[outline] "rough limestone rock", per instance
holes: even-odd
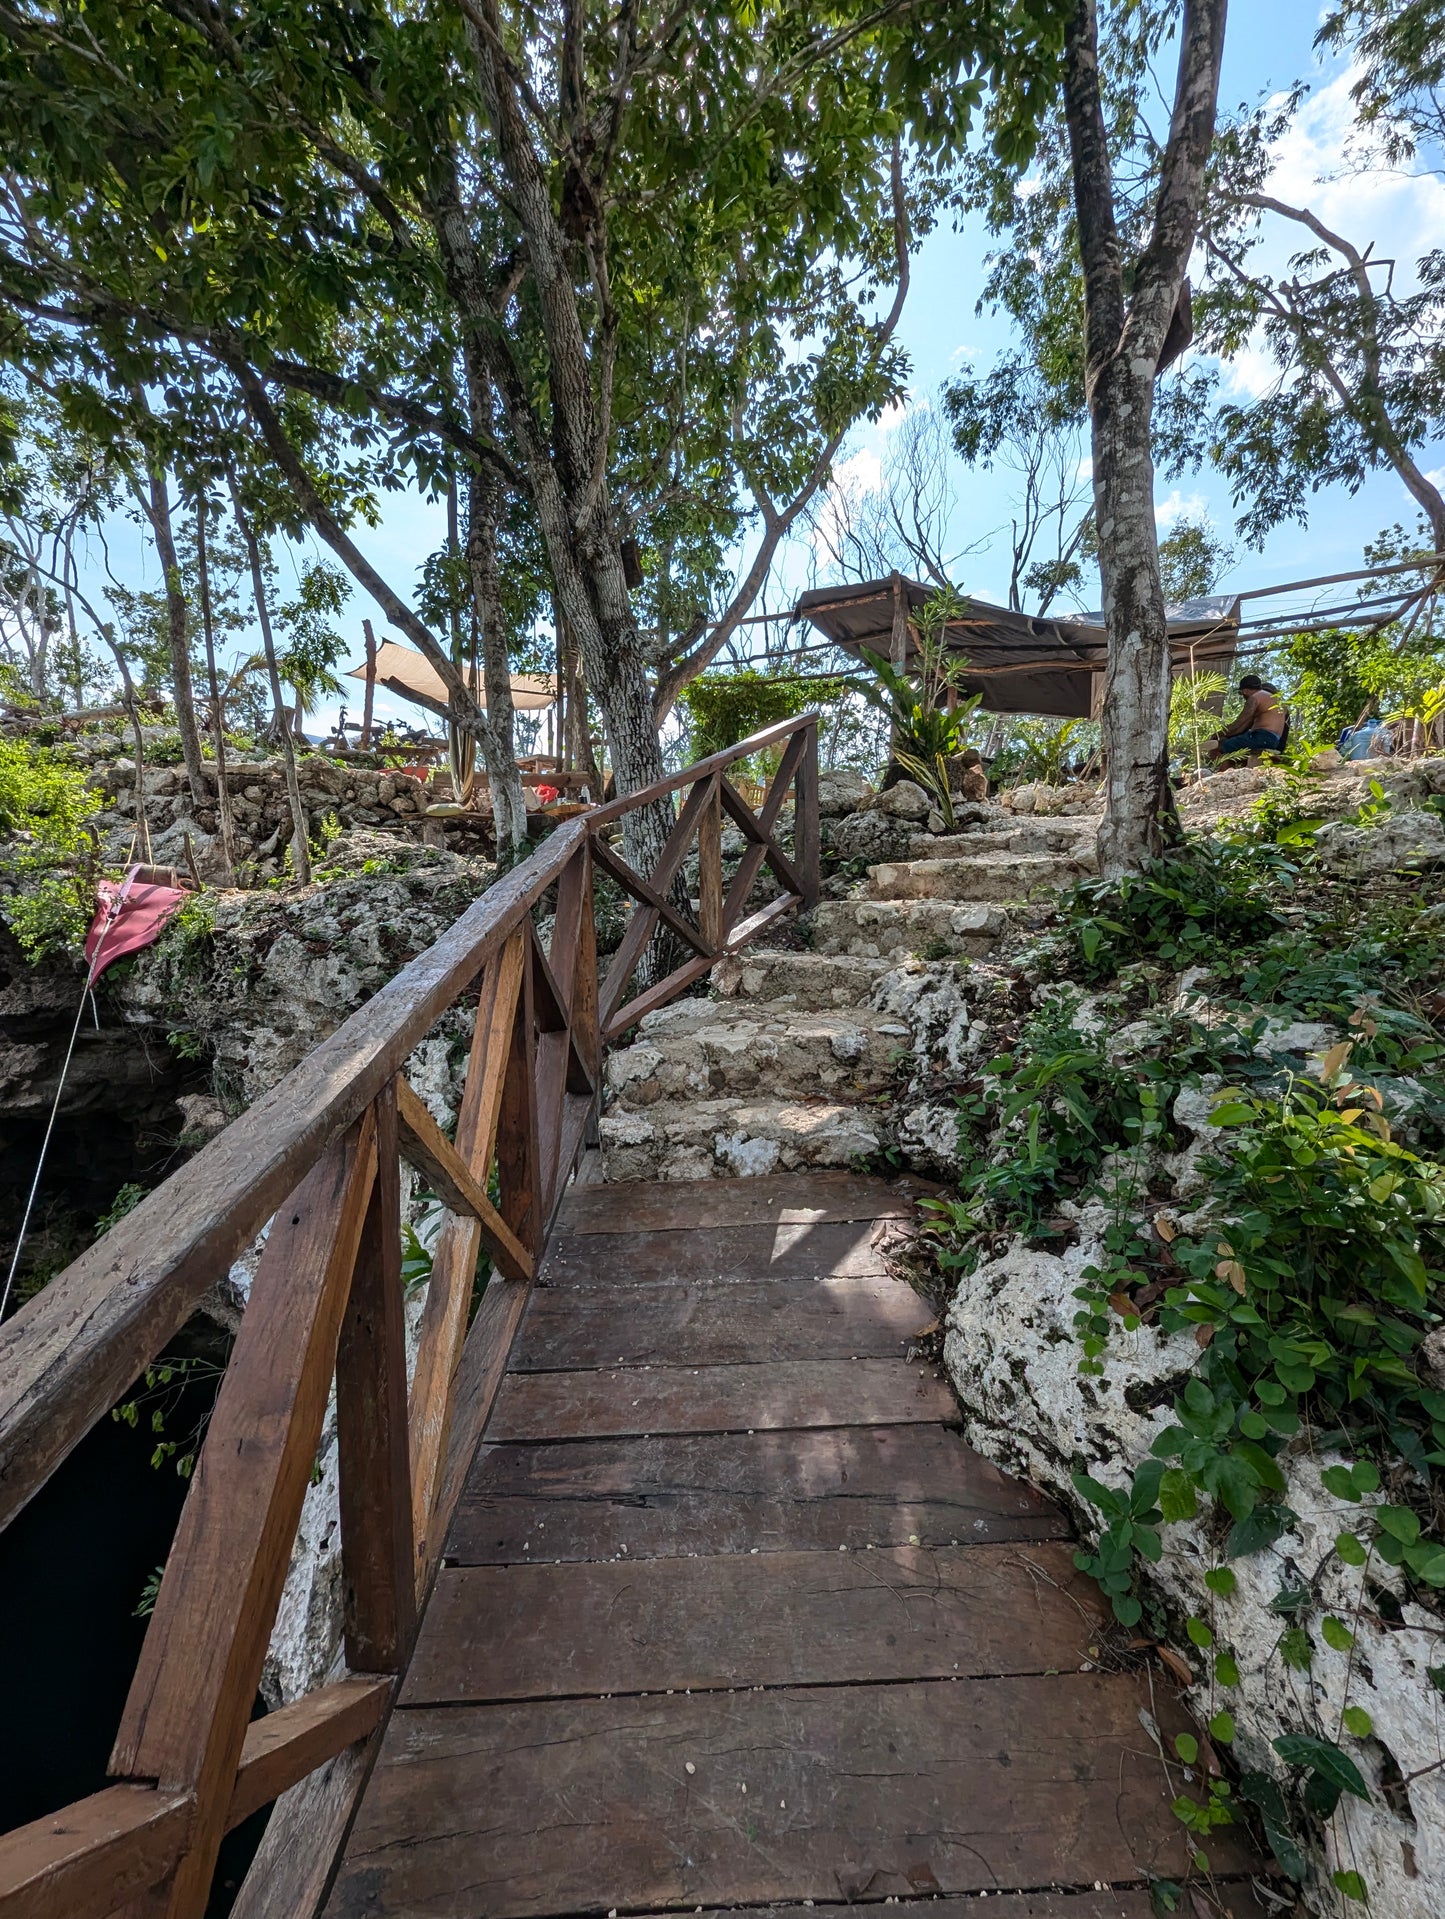
[[[812,1167],[844,1168],[879,1151],[880,1132],[858,1109],[822,1101],[789,1103],[763,1100],[724,1099],[676,1104],[669,1102],[640,1111],[613,1109],[602,1116],[600,1130],[605,1175],[608,1180],[757,1176]]]
[[[865,1004],[885,962],[842,956],[824,957],[811,952],[745,948],[739,954],[726,956],[712,971],[712,988],[718,999],[761,999],[775,1004],[821,1009]]]
[[[913,962],[890,971],[877,981],[869,998],[873,1008],[907,1030],[909,1051],[932,1072],[956,1078],[966,1075],[988,1041],[989,1029],[978,1013],[970,992],[970,977],[967,965],[956,962]]]
[[[819,953],[902,960],[922,953],[979,958],[992,951],[1009,922],[1004,907],[983,903],[960,904],[940,899],[898,900],[848,899],[822,901],[813,913],[814,950]]]
[[[1445,820],[1434,810],[1391,813],[1375,825],[1360,827],[1339,820],[1319,828],[1315,843],[1320,863],[1331,873],[1370,875],[1387,873],[1445,860]]]
[[[818,783],[818,811],[821,819],[831,819],[854,813],[867,806],[873,795],[873,788],[862,775],[843,769],[820,772]]]
[[[379,835],[347,835],[330,849],[332,876],[303,889],[207,894],[208,922],[184,914],[131,968],[108,975],[124,1020],[192,1033],[213,1051],[219,1079],[249,1104],[457,919],[490,882],[494,868],[442,850],[399,843]],[[465,1026],[464,1016],[454,1014],[459,1038]]]
[[[1046,889],[1066,887],[1094,873],[1094,855],[1085,847],[1075,853],[985,853],[964,857],[879,863],[869,869],[869,891],[874,898],[1009,902],[1027,899]]]
[[[1285,1777],[1272,1739],[1319,1724],[1336,1727],[1344,1703],[1363,1706],[1373,1720],[1373,1738],[1345,1740],[1372,1790],[1369,1803],[1346,1795],[1325,1837],[1323,1869],[1310,1889],[1315,1911],[1334,1914],[1339,1906],[1327,1875],[1344,1866],[1363,1873],[1373,1910],[1396,1919],[1432,1919],[1445,1908],[1445,1770],[1440,1767],[1440,1700],[1426,1674],[1439,1660],[1441,1621],[1408,1599],[1398,1574],[1373,1561],[1369,1581],[1393,1591],[1400,1620],[1387,1620],[1364,1586],[1364,1572],[1343,1565],[1332,1551],[1336,1535],[1359,1526],[1364,1511],[1329,1495],[1319,1475],[1331,1461],[1302,1452],[1286,1456],[1287,1503],[1300,1519],[1266,1551],[1231,1561],[1238,1588],[1226,1599],[1209,1593],[1203,1578],[1218,1562],[1217,1544],[1200,1521],[1165,1526],[1163,1559],[1150,1576],[1179,1616],[1209,1616],[1218,1644],[1235,1654],[1241,1687],[1212,1691],[1198,1654],[1194,1705],[1202,1720],[1226,1702],[1236,1721],[1235,1755],[1241,1765]],[[1106,1212],[1095,1206],[1079,1217],[1080,1242],[1059,1256],[1014,1244],[963,1279],[946,1319],[945,1362],[964,1406],[966,1440],[1005,1469],[1025,1474],[1075,1511],[1082,1532],[1096,1539],[1099,1515],[1076,1498],[1071,1474],[1082,1470],[1114,1488],[1127,1484],[1171,1415],[1166,1404],[1194,1367],[1198,1351],[1189,1335],[1166,1337],[1149,1327],[1112,1334],[1099,1377],[1079,1375],[1074,1290],[1101,1255]],[[1277,1655],[1281,1619],[1269,1603],[1284,1586],[1312,1585],[1311,1606],[1290,1618],[1310,1632],[1316,1654],[1309,1674],[1285,1672]],[[1353,1655],[1330,1649],[1319,1630],[1326,1615],[1348,1620],[1357,1637]]]
[[[1059,812],[1065,803],[1066,797],[1064,790],[1042,782],[1035,782],[1018,786],[1002,796],[1004,805],[1017,814],[1050,814]]]
[[[921,787],[909,780],[901,780],[877,796],[873,803],[875,809],[889,818],[920,823],[926,821],[933,803]]]
[[[640,1024],[638,1040],[608,1056],[605,1071],[608,1104],[640,1109],[665,1101],[757,1094],[769,1097],[865,1096],[891,1083],[900,1030],[868,1009],[788,1009],[747,1001],[714,1001],[689,997],[648,1015]]]
[[[917,828],[911,820],[893,817],[872,808],[832,820],[824,820],[821,825],[821,837],[824,848],[838,861],[875,863],[879,861],[906,858]]]

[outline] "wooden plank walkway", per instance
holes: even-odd
[[[1188,1848],[1146,1720],[1170,1732],[1187,1723],[1177,1702],[1148,1674],[1095,1671],[1098,1595],[1073,1566],[1067,1521],[1049,1502],[965,1448],[948,1387],[909,1347],[933,1313],[885,1264],[880,1238],[912,1204],[879,1181],[832,1176],[574,1190],[524,1320],[454,1522],[417,1646],[327,1909],[330,1919],[500,1919],[775,1906],[791,1919],[856,1902],[894,1900],[903,1919],[1148,1919],[1150,1875],[1183,1875]],[[1216,1892],[1232,1912],[1252,1913],[1244,1849],[1226,1832],[1210,1842]]]

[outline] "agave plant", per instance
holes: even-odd
[[[936,703],[940,692],[946,693],[966,669],[964,661],[951,662],[929,657],[935,650],[925,638],[922,685],[880,656],[863,650],[876,683],[860,685],[866,699],[889,717],[893,730],[893,759],[933,800],[947,827],[955,825],[948,761],[964,744],[970,720],[978,707],[980,695],[963,698],[950,710]]]

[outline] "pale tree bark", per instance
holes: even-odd
[[[197,806],[206,804],[209,797],[196,718],[189,652],[189,621],[172,527],[171,510],[164,466],[157,456],[146,451],[147,491],[133,489],[151,528],[163,574],[174,703],[191,797]]]
[[[215,739],[218,808],[224,868],[223,879],[228,886],[235,882],[235,825],[227,769],[224,707],[220,691],[216,664],[206,529],[207,506],[204,497],[197,497],[197,550],[198,584],[210,694],[211,716]]]
[[[242,504],[234,472],[227,470],[235,520],[247,552],[257,617],[262,636],[269,683],[276,710],[284,715],[285,711],[259,544],[250,518]],[[300,790],[292,734],[283,717],[280,742],[292,821],[292,867],[297,884],[308,885],[311,879],[310,854],[307,817]]]
[[[506,844],[516,851],[527,844],[527,815],[514,745],[513,706],[496,537],[501,488],[494,474],[474,469],[469,479],[466,553],[471,590],[480,637],[487,726],[477,734],[489,779],[498,855]]]
[[[503,52],[505,37],[495,0],[467,0],[465,25],[485,114],[490,122],[510,208],[521,228],[546,351],[550,425],[545,432],[533,408],[530,390],[503,337],[495,302],[508,291],[489,288],[475,253],[468,214],[455,190],[456,169],[436,183],[432,213],[450,289],[462,320],[467,348],[482,357],[499,394],[524,468],[559,602],[579,648],[589,687],[601,710],[619,793],[635,792],[664,778],[645,649],[631,603],[608,478],[616,324],[607,272],[605,198],[600,184],[575,157],[591,140],[579,60],[562,59],[569,76],[562,104],[571,131],[590,138],[569,146],[566,198],[576,239],[564,231],[554,204],[550,177],[534,147],[515,65]],[[653,866],[674,817],[670,802],[662,801],[627,815],[623,826],[626,855],[644,872]],[[588,341],[575,288],[574,247],[585,250],[599,315]],[[569,10],[568,32],[575,51],[579,46],[577,21]]]
[[[375,675],[377,648],[372,624],[369,618],[364,618],[362,622],[365,648],[365,658],[367,674],[364,697],[362,730],[359,745],[362,751],[370,749],[374,709]]]
[[[1099,837],[1100,870],[1106,877],[1139,871],[1178,828],[1167,774],[1171,665],[1155,518],[1151,426],[1154,386],[1197,228],[1214,127],[1227,0],[1184,0],[1176,96],[1155,199],[1153,229],[1125,293],[1123,253],[1115,215],[1113,174],[1101,98],[1096,0],[1077,0],[1066,30],[1064,91],[1085,291],[1086,385],[1090,407],[1094,494],[1108,643],[1102,731],[1106,766],[1106,810]]]

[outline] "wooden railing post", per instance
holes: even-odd
[[[165,1904],[167,1919],[201,1919],[234,1788],[248,1725],[329,1398],[340,1328],[374,1179],[377,1152],[370,1110],[349,1134],[336,1140],[274,1218],[160,1588],[112,1757],[113,1775],[195,1794],[196,1808],[189,1844],[178,1865]]]
[[[721,956],[723,937],[723,881],[721,839],[722,817],[720,779],[716,774],[706,781],[707,799],[699,818],[698,834],[699,888],[699,925],[709,951],[715,956]]]
[[[344,1575],[346,1660],[352,1672],[394,1673],[402,1670],[414,1632],[415,1606],[398,1161],[395,1082],[374,1101],[377,1171],[338,1347],[336,1373],[341,1541]]]
[[[804,752],[798,764],[795,784],[794,843],[794,862],[803,884],[803,902],[805,909],[816,905],[820,891],[820,861],[818,736],[816,720],[810,718],[806,729]]]

